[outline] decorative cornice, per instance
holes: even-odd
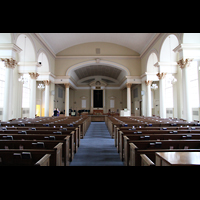
[[[15,44],[11,43],[1,43],[0,45],[0,49],[3,50],[14,50],[15,52],[19,53],[23,50]]]
[[[9,68],[14,69],[15,67],[15,65],[16,67],[18,63],[15,61],[17,60],[15,60],[11,58],[12,59],[4,58],[0,58],[2,62],[4,62],[6,68]]]
[[[175,48],[172,50],[175,52],[181,52],[183,50],[193,50],[200,49],[200,44],[180,44]]]

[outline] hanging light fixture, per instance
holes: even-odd
[[[158,88],[157,84],[152,84],[151,89],[153,90],[157,90]]]
[[[39,89],[41,90],[45,88],[44,84],[40,83],[38,86],[38,90]]]
[[[24,85],[24,77],[22,76],[21,75],[19,79],[18,77],[18,81],[23,83]]]

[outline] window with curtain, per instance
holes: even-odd
[[[30,98],[30,78],[29,74],[25,74],[23,75],[24,81],[23,88],[22,103],[22,108],[29,108]]]
[[[5,80],[5,70],[6,68],[4,66],[4,62],[0,61],[0,107],[3,107],[4,95]]]

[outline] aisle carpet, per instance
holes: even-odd
[[[114,145],[114,139],[112,139],[109,133],[106,125],[105,122],[91,122],[91,124],[88,129],[84,137],[84,139],[81,139],[80,144],[78,151],[75,155],[73,160],[70,164],[70,166],[123,166],[123,162],[121,161],[118,152],[117,154],[117,149]]]

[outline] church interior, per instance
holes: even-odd
[[[200,33],[0,33],[0,152],[0,166],[16,165],[51,166],[173,166],[200,165],[200,81]]]

